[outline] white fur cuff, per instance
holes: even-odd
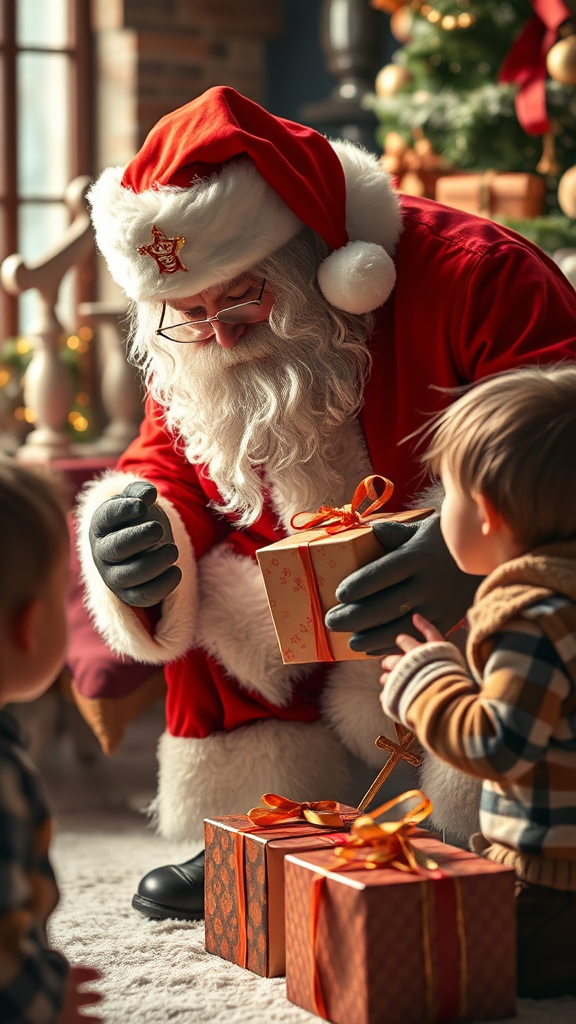
[[[175,660],[185,654],[195,641],[197,606],[197,575],[195,558],[182,520],[172,505],[159,495],[158,504],[168,516],[179,555],[176,564],[182,569],[182,579],[178,586],[162,603],[162,614],[152,637],[130,606],[123,603],[110,591],[102,579],[93,560],[89,539],[90,522],[97,508],[107,499],[121,493],[128,484],[141,479],[134,474],[111,471],[84,488],[78,507],[78,549],[85,589],[85,602],[96,628],[110,648],[117,653],[126,655],[140,663],[161,664]]]
[[[333,798],[347,804],[350,800],[350,784],[346,755],[339,743],[321,723],[304,724],[269,719],[228,732],[217,732],[203,739],[175,737],[166,732],[161,737],[158,750],[159,770],[158,794],[150,809],[160,834],[172,840],[194,842],[202,839],[204,818],[244,813],[259,803],[264,792],[275,792],[299,802]]]

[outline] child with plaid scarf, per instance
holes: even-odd
[[[518,994],[536,998],[576,995],[576,364],[560,364],[543,368],[531,367],[489,378],[469,390],[434,421],[425,435],[432,440],[423,460],[432,475],[441,479],[445,492],[441,515],[442,534],[457,564],[467,573],[485,575],[468,615],[469,632],[465,657],[423,617],[415,614],[412,621],[426,642],[401,633],[396,642],[403,654],[384,657],[381,701],[385,713],[415,732],[425,749],[458,769],[483,780],[480,810],[481,835],[472,838],[472,847],[494,861],[515,867],[517,875]]]
[[[80,1008],[100,1001],[98,993],[78,989],[99,977],[99,972],[86,967],[71,967],[63,955],[48,946],[46,923],[58,900],[58,891],[48,856],[51,824],[41,782],[28,756],[18,724],[4,705],[30,701],[44,693],[62,667],[66,643],[65,599],[68,576],[68,530],[64,512],[47,481],[0,454],[0,1020],[5,1024],[78,1024],[97,1018],[84,1016]]]

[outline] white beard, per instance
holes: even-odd
[[[179,346],[163,340],[153,344],[148,366],[151,393],[166,410],[166,424],[180,439],[188,461],[205,465],[222,498],[221,511],[237,514],[240,527],[258,519],[268,490],[278,511],[315,509],[322,503],[342,504],[350,499],[350,433],[357,434],[359,428],[353,423],[361,403],[364,377],[369,361],[364,342],[333,343],[334,330],[314,331],[312,336],[280,338],[268,322],[251,326],[233,349],[223,349],[214,341],[206,346]],[[351,467],[355,484],[366,472],[368,463]]]

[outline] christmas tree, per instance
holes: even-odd
[[[382,147],[387,138],[400,154],[405,146],[420,148],[420,155],[437,156],[435,170],[440,173],[455,169],[480,171],[535,172],[545,176],[548,188],[547,213],[558,211],[556,191],[559,177],[576,162],[576,4],[560,0],[434,0],[431,4],[418,0],[372,0],[373,5],[391,14],[391,31],[402,45],[394,55],[394,63],[381,70],[373,103],[381,126],[379,131]],[[574,244],[574,235],[554,239],[559,244]]]

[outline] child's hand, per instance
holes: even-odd
[[[417,647],[422,646],[423,642],[418,640],[407,634],[399,634],[396,638],[396,645],[405,653],[401,655],[390,655],[383,658],[381,663],[383,671],[380,680],[381,685],[384,686],[393,670],[405,654]],[[412,617],[412,621],[415,627],[425,638],[425,642],[443,641],[444,638],[437,628],[423,616],[417,613]]]
[[[64,1004],[58,1020],[58,1024],[95,1024],[102,1022],[104,1018],[84,1014],[79,1012],[81,1007],[86,1007],[100,1002],[102,998],[101,994],[90,990],[86,991],[79,991],[80,986],[84,986],[89,983],[98,980],[102,977],[101,972],[93,968],[70,966]]]

